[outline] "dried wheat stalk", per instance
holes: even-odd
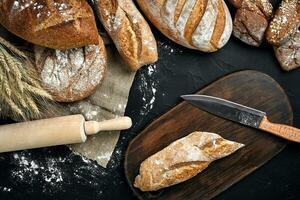
[[[47,91],[41,87],[38,77],[37,73],[31,62],[27,56],[21,51],[8,42],[4,39],[0,37],[0,116],[8,116],[19,121],[34,119],[40,118],[43,113],[48,109],[47,106],[52,99],[51,95]]]

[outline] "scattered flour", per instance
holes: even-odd
[[[153,65],[149,65],[140,75],[140,79],[139,90],[140,91],[142,95],[141,98],[143,102],[143,105],[141,110],[140,111],[140,115],[144,116],[148,114],[151,109],[152,109],[156,99],[156,91],[157,91],[156,87],[158,86],[159,82],[158,80],[154,78],[157,72],[157,68],[156,64],[151,64]]]

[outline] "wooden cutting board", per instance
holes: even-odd
[[[127,180],[135,195],[140,199],[202,199],[200,200],[210,199],[226,189],[265,163],[282,150],[286,146],[286,141],[264,132],[222,119],[199,109],[185,102],[184,101],[154,121],[135,138],[133,139],[128,148],[125,157],[125,172]],[[237,152],[225,158],[214,162],[205,170],[193,178],[187,181],[171,187],[154,192],[142,192],[132,186],[135,178],[138,173],[140,164],[143,160],[167,146],[172,142],[196,130],[202,131],[215,132],[227,139],[236,141],[247,145]],[[218,80],[196,93],[210,95],[226,99],[258,109],[267,112],[268,117],[272,122],[281,123],[292,125],[293,117],[291,106],[287,97],[280,85],[267,75],[256,71],[247,70],[234,73],[226,76]]]

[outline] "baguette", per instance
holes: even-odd
[[[152,63],[156,62],[158,58],[157,51],[157,47],[155,39],[151,31],[149,26],[143,17],[139,12],[132,1],[133,0],[95,0],[93,3],[96,9],[97,15],[115,44],[120,54],[132,71],[138,70],[141,66]]]
[[[213,161],[222,158],[231,154],[245,145],[224,139],[222,137],[214,133],[202,132],[194,132],[172,143],[162,150],[151,156],[141,163],[139,174],[135,179],[134,186],[143,191],[154,191],[182,182],[191,178],[208,167],[208,165]]]
[[[76,48],[98,43],[98,33],[92,9],[85,0],[24,0],[20,1],[14,0],[0,0],[0,23],[11,32],[24,39],[32,43],[42,46],[54,49],[59,49]]]
[[[226,44],[230,37],[232,30],[232,20],[228,8],[223,0],[152,0],[148,1],[142,0],[137,0],[140,7],[151,22],[164,34],[172,40],[188,48],[200,50],[206,52],[212,52],[218,50]]]

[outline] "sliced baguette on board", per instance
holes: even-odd
[[[151,22],[165,35],[175,42],[189,48],[200,50],[206,52],[213,52],[223,47],[229,39],[232,31],[232,20],[228,8],[223,0],[152,0],[148,1],[142,0],[137,0],[140,7]]]
[[[149,26],[141,14],[137,9],[132,1],[133,0],[94,0],[93,3],[99,18],[102,23],[115,44],[120,54],[131,70],[134,71],[138,70],[141,66],[152,63],[156,62],[158,58],[156,42],[154,37]]]
[[[82,47],[93,44],[98,44],[98,33],[93,12],[91,8],[85,0],[21,0],[23,1],[15,0],[0,0],[0,23],[11,32],[24,39],[32,43],[54,49],[62,49]]]
[[[139,174],[135,179],[134,186],[143,191],[153,191],[180,183],[191,178],[207,168],[209,164],[215,160],[228,156],[244,146],[243,144],[227,140],[216,134],[207,132],[193,132],[187,136],[175,141],[165,148],[151,156],[141,163]]]

